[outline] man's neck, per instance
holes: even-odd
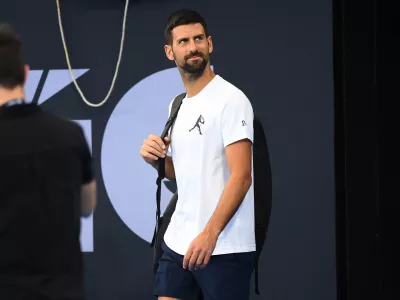
[[[195,96],[199,93],[200,93],[203,88],[216,76],[212,70],[210,69],[212,68],[206,68],[203,73],[202,76],[195,80],[189,80],[184,77],[182,77],[188,98]]]
[[[0,106],[15,99],[24,99],[25,96],[23,87],[15,87],[17,88],[10,89],[0,88]]]

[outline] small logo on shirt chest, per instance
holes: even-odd
[[[190,132],[196,128],[198,129],[198,133],[201,135],[202,135],[201,126],[202,125],[206,122],[205,121],[202,115],[200,115],[197,120],[195,124],[189,131]]]

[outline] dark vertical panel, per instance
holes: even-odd
[[[399,87],[400,79],[399,71],[400,65],[400,46],[398,40],[400,34],[399,13],[395,2],[382,1],[377,3],[376,13],[377,17],[377,66],[379,129],[379,152],[380,166],[379,170],[380,184],[380,199],[379,203],[381,238],[381,254],[382,294],[381,299],[395,300],[400,299],[400,287],[397,273],[400,266],[398,257],[400,252],[399,243],[399,210],[400,190],[399,186],[400,178],[400,150],[399,135],[400,127],[399,108],[400,91]]]
[[[343,11],[344,13],[343,1],[339,0],[333,0],[333,51],[334,63],[333,67],[334,75],[334,95],[335,127],[334,139],[335,147],[335,195],[336,199],[335,203],[336,213],[336,260],[337,300],[347,300],[347,231],[346,189],[346,156],[345,103],[344,98],[346,85],[345,82],[345,53]]]
[[[380,247],[379,202],[379,182],[378,171],[379,167],[378,150],[378,127],[376,79],[376,25],[375,0],[361,1],[344,1],[335,1],[335,54],[336,149],[337,218],[338,242],[337,252],[339,299],[379,299],[381,288],[380,262],[381,258]]]

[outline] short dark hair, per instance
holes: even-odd
[[[22,55],[21,42],[20,38],[14,29],[8,24],[0,24],[0,87],[11,89],[24,84],[25,78],[25,71],[23,59]]]
[[[168,43],[171,44],[172,42],[172,30],[176,27],[181,25],[185,25],[199,23],[203,26],[206,37],[208,37],[208,32],[207,25],[204,19],[198,12],[191,10],[186,9],[182,9],[174,12],[169,16],[165,29],[165,37]]]

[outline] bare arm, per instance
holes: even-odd
[[[197,269],[208,264],[211,255],[214,250],[217,241],[220,234],[239,208],[252,182],[252,162],[251,155],[252,151],[251,142],[247,139],[243,139],[226,147],[226,157],[231,173],[231,175],[226,185],[215,210],[209,221],[202,232],[196,238],[191,244],[184,257],[183,264],[183,269],[188,267],[192,270],[195,265]]]
[[[86,184],[82,185],[81,192],[81,215],[85,217],[89,217],[92,213],[95,208],[97,203],[96,190],[96,184],[95,180],[92,180],[92,181]]]
[[[96,198],[96,182],[94,178],[94,174],[92,158],[91,152],[88,145],[87,141],[84,135],[83,129],[79,126],[79,137],[81,145],[81,156],[82,176],[80,204],[80,210],[81,216],[85,217],[89,217],[92,213],[96,206],[97,201]]]
[[[252,144],[248,139],[244,139],[226,147],[226,158],[231,174],[215,210],[204,230],[205,233],[218,237],[234,215],[241,204],[252,183]]]

